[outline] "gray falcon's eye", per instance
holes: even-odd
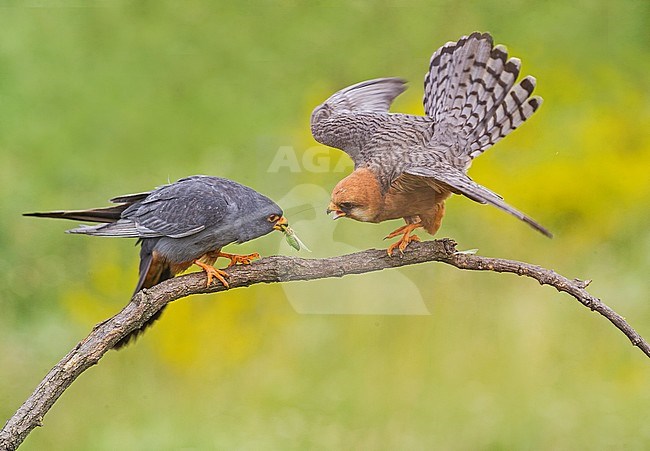
[[[281,217],[276,214],[272,214],[266,219],[270,222],[277,222],[280,218]]]

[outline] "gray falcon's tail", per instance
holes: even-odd
[[[111,223],[120,219],[121,213],[130,205],[126,204],[117,205],[108,207],[85,210],[77,210],[42,212],[26,213],[22,216],[42,217],[74,220],[90,222],[105,223]]]
[[[83,234],[99,236],[137,237],[139,236],[132,223],[128,221],[120,221],[122,213],[134,204],[146,198],[151,192],[145,192],[115,197],[109,201],[119,204],[113,206],[83,210],[64,210],[45,212],[24,213],[23,216],[39,217],[74,220],[88,222],[100,223],[100,225],[92,226],[82,226],[67,231],[67,233]]]
[[[434,119],[436,124],[461,138],[466,144],[466,153],[471,159],[479,155],[524,122],[538,109],[542,102],[542,98],[538,96],[531,96],[536,84],[535,78],[531,76],[524,77],[519,83],[514,84],[520,72],[521,61],[517,58],[508,58],[507,49],[501,45],[493,46],[493,40],[489,33],[476,33],[463,37],[457,42],[449,42],[436,51],[431,58],[429,70],[425,77],[424,107],[426,114]]]
[[[121,218],[121,214],[129,207],[133,204],[146,198],[151,192],[131,194],[117,197],[110,199],[110,202],[118,204],[113,206],[83,210],[63,210],[47,212],[42,212],[24,213],[23,216],[40,217],[75,220],[99,223],[113,223],[117,221]]]

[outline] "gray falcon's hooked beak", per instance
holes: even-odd
[[[332,202],[331,201],[326,211],[327,215],[332,214],[332,219],[335,220],[340,218],[347,215],[346,214],[346,213],[337,208],[337,206]]]
[[[287,219],[283,216],[278,219],[273,227],[274,231],[275,230],[281,231],[285,236],[286,241],[290,246],[299,251],[303,249],[310,251],[308,247],[301,241],[293,230],[289,225]]]
[[[274,230],[277,230],[282,232],[286,232],[286,231],[289,227],[287,219],[283,216],[278,219],[273,227]]]

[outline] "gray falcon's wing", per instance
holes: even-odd
[[[173,238],[180,238],[194,234],[208,227],[219,224],[224,218],[227,212],[227,203],[224,193],[213,186],[196,179],[184,179],[176,183],[162,187],[156,190],[139,204],[131,211],[124,211],[123,218],[133,221],[140,237],[156,237],[165,236]]]
[[[123,195],[115,197],[109,200],[110,202],[115,203],[126,203],[131,204],[143,200],[150,195],[153,191],[143,192],[139,193]]]
[[[227,194],[210,184],[196,178],[188,178],[169,185],[163,186],[153,191],[142,200],[133,204],[122,213],[122,218],[116,222],[97,226],[83,226],[68,232],[100,236],[150,238],[163,237],[179,238],[189,236],[199,232],[207,227],[221,224],[228,211]],[[123,196],[115,199],[124,199],[130,196]]]
[[[313,110],[311,118],[311,128],[314,138],[322,144],[341,149],[350,155],[357,166],[362,155],[360,151],[364,143],[373,133],[378,124],[374,117],[386,115],[394,99],[406,89],[406,81],[399,78],[380,78],[366,81],[350,86],[335,93],[324,102]]]
[[[528,216],[506,203],[501,196],[478,184],[462,171],[450,165],[443,162],[439,162],[432,165],[410,167],[404,171],[407,174],[423,177],[432,187],[437,188],[440,184],[447,185],[452,192],[461,194],[479,203],[492,205],[512,215],[525,222],[538,231],[548,237],[552,237],[552,234],[545,228]]]

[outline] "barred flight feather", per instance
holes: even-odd
[[[518,58],[508,58],[507,49],[501,45],[493,46],[493,40],[489,34],[472,33],[456,42],[449,42],[435,52],[431,58],[429,70],[425,77],[424,109],[427,114],[441,130],[440,136],[455,135],[464,146],[463,152],[470,158],[476,157],[519,126],[533,114],[542,102],[540,97],[531,97],[535,84],[535,77],[527,76],[515,85],[522,64]]]

